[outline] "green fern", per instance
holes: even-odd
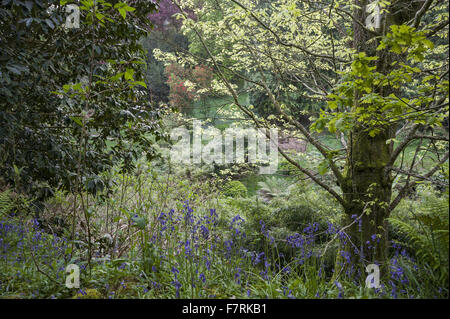
[[[8,189],[0,192],[0,215],[8,216],[14,213],[21,213],[21,215],[27,215],[30,211],[31,200],[26,197],[26,196],[14,193]]]
[[[281,197],[289,195],[293,185],[292,183],[282,178],[278,178],[274,176],[269,177],[264,181],[258,182],[259,189],[259,193],[264,197],[268,199],[271,199],[275,197]]]
[[[416,256],[431,266],[433,270],[448,268],[449,258],[449,204],[447,199],[435,200],[428,203],[422,208],[422,212],[413,214],[413,222],[408,222],[395,218],[389,218],[389,222],[401,233],[409,240],[400,244],[412,248],[415,252]]]
[[[0,192],[0,213],[1,215],[5,215],[12,211],[14,207],[14,202],[11,196],[11,192],[10,190],[6,190],[2,192]]]

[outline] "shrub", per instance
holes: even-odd
[[[165,72],[168,78],[167,83],[170,89],[169,100],[170,104],[174,107],[181,109],[188,107],[194,102],[194,93],[190,92],[186,85],[186,79],[188,76],[188,71],[181,66],[176,64],[171,64],[166,67]]]
[[[247,189],[243,183],[239,181],[228,181],[224,186],[222,191],[225,196],[234,197],[234,198],[239,197],[247,197]]]
[[[289,206],[282,207],[274,210],[273,214],[275,219],[282,225],[292,231],[300,231],[310,223],[318,222],[322,227],[326,229],[326,222],[322,221],[320,216],[310,207],[303,205],[298,205],[293,206],[289,205]]]
[[[197,66],[192,70],[184,67],[178,64],[172,63],[165,68],[165,73],[168,78],[167,83],[170,89],[169,97],[169,101],[172,106],[181,109],[186,109],[202,96],[204,96],[205,89],[209,87],[213,78],[213,74],[210,68],[203,66]]]

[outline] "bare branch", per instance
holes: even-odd
[[[389,211],[391,211],[400,203],[401,199],[405,197],[409,189],[416,184],[417,180],[415,180],[410,182],[405,185],[397,196],[391,203],[389,206]],[[449,152],[448,151],[436,166],[435,166],[427,173],[420,178],[422,180],[426,180],[430,178],[441,166],[443,164],[448,160],[449,156]]]
[[[409,133],[399,146],[394,150],[389,161],[386,166],[386,170],[385,173],[387,174],[395,162],[397,158],[403,150],[414,138],[416,132],[420,126],[419,124],[415,124],[411,129]]]
[[[413,139],[423,139],[436,140],[449,141],[449,137],[442,136],[426,135],[415,135],[414,134]]]
[[[423,5],[421,9],[416,13],[413,23],[413,27],[417,29],[419,26],[422,18],[427,11],[430,7],[433,2],[433,0],[426,0]]]
[[[419,173],[405,170],[398,168],[392,168],[392,170],[397,172],[403,175],[405,175],[417,178],[419,180],[423,180],[442,186],[448,186],[448,184],[444,184],[440,182],[436,181],[419,174]]]
[[[351,17],[353,21],[359,24],[361,28],[362,28],[366,31],[373,34],[373,35],[377,36],[381,36],[381,34],[377,32],[376,31],[366,27],[362,22],[354,17],[353,14],[345,10],[341,9],[337,7],[336,10],[336,11],[344,13],[350,17]]]
[[[279,113],[283,115],[288,121],[300,130],[300,131],[312,145],[314,145],[319,152],[327,159],[328,152],[322,144],[311,136],[307,129],[299,122],[284,112],[280,104],[274,96],[269,87],[267,86],[264,73],[262,67],[253,51],[250,46],[247,45],[248,50],[252,55],[259,68],[262,79],[261,83],[272,101],[272,102],[277,109]],[[343,183],[343,177],[341,173],[337,167],[335,163],[330,161],[330,167],[339,183]]]

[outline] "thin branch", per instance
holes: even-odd
[[[359,24],[361,28],[370,33],[371,33],[376,36],[381,36],[381,34],[377,32],[376,31],[366,27],[360,20],[355,18],[353,14],[345,10],[341,9],[337,7],[336,10],[340,12],[344,13],[351,17],[353,21]]]
[[[245,44],[250,54],[251,54],[257,65],[261,76],[261,83],[272,102],[277,109],[280,114],[281,114],[302,133],[311,144],[315,146],[318,151],[327,159],[328,152],[322,144],[312,137],[306,128],[298,121],[284,112],[280,104],[273,94],[266,82],[266,77],[263,69],[255,53],[249,45],[245,41]],[[339,183],[343,183],[343,176],[334,162],[330,161],[330,167]]]
[[[278,43],[284,46],[291,47],[298,49],[304,53],[308,55],[313,56],[319,58],[329,59],[333,61],[344,62],[342,63],[348,62],[348,61],[328,55],[320,54],[312,52],[308,50],[303,47],[290,43],[284,42],[277,33],[268,26],[263,22],[250,10],[245,6],[239,2],[235,0],[230,0],[242,8],[250,14],[256,22],[258,22],[261,26],[272,34],[275,38]]]
[[[386,171],[385,173],[387,174],[390,167],[392,167],[395,162],[397,158],[403,150],[414,138],[416,132],[420,126],[420,124],[415,124],[411,129],[407,136],[393,152],[389,161],[386,166]]]
[[[407,171],[399,168],[392,168],[392,170],[397,172],[401,174],[417,178],[419,180],[423,180],[428,181],[434,184],[436,184],[442,186],[448,186],[448,184],[445,184],[438,181],[432,180],[431,178],[427,178],[424,176],[423,176],[416,172]]]
[[[442,136],[426,135],[415,135],[414,134],[413,139],[424,139],[435,140],[449,141],[449,137]]]
[[[400,202],[402,198],[406,196],[407,192],[411,187],[415,185],[417,180],[414,180],[405,185],[395,199],[393,200],[389,206],[389,211],[391,212]],[[432,168],[429,172],[422,176],[421,180],[430,178],[441,166],[443,164],[448,160],[449,156],[449,152],[447,152],[437,165]]]
[[[426,0],[424,4],[420,10],[416,13],[413,24],[413,27],[417,29],[419,26],[422,18],[427,11],[430,7],[433,2],[433,0]]]
[[[449,20],[445,20],[447,21],[444,21],[435,27],[436,28],[431,29],[429,33],[427,33],[427,36],[430,37],[434,35],[438,32],[444,28],[448,25],[449,25]]]

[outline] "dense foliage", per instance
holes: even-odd
[[[108,2],[102,1],[84,1],[80,8],[81,20],[80,28],[65,28],[66,16],[65,7],[58,1],[13,1],[3,1],[0,7],[1,23],[1,51],[0,124],[1,174],[5,183],[14,185],[17,189],[35,194],[42,199],[50,196],[55,188],[62,187],[68,190],[84,187],[95,193],[109,185],[100,176],[102,172],[121,162],[130,170],[133,159],[140,157],[143,149],[151,157],[153,150],[146,134],[158,131],[159,112],[148,100],[145,83],[140,81],[145,56],[138,40],[147,33],[148,21],[140,27],[143,18],[155,8],[154,4],[139,2],[135,8],[119,6],[119,1]],[[131,19],[124,19],[127,10],[135,13]]]

